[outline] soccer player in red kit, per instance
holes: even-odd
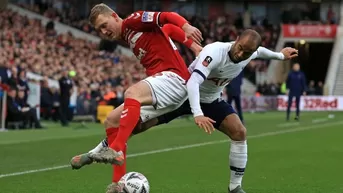
[[[123,20],[111,9],[104,4],[98,4],[92,8],[90,16],[90,22],[100,34],[104,38],[112,40],[123,40],[128,44],[135,55],[146,69],[146,73],[149,77],[133,85],[126,90],[124,104],[116,108],[108,117],[105,124],[108,141],[110,148],[104,148],[100,151],[90,153],[77,156],[72,159],[72,164],[76,165],[80,160],[85,159],[92,161],[115,164],[114,171],[113,182],[118,182],[120,178],[126,173],[125,161],[126,151],[126,143],[136,125],[140,121],[144,122],[176,109],[187,99],[187,90],[185,85],[190,76],[187,67],[173,42],[168,36],[179,42],[183,43],[195,53],[200,52],[201,48],[197,43],[201,43],[202,39],[200,31],[191,25],[182,17],[176,13],[166,12],[146,12],[140,11],[132,14]],[[115,192],[112,188],[108,192]],[[162,32],[162,25],[164,29]]]

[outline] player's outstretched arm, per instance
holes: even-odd
[[[287,47],[281,50],[281,52],[275,52],[268,49],[260,46],[257,50],[256,52],[257,54],[256,58],[267,59],[285,60],[289,60],[294,58],[298,56],[298,50],[297,50],[293,48]]]
[[[204,116],[202,110],[201,111],[200,99],[200,95],[199,88],[201,84],[204,80],[202,75],[196,71],[192,73],[191,77],[188,81],[187,84],[187,88],[189,99],[190,105],[194,116],[195,122],[197,126],[205,130],[205,132],[211,134],[212,131],[214,131],[214,128],[212,123],[216,122],[209,118]]]
[[[187,86],[188,95],[191,108],[194,118],[195,122],[200,128],[204,129],[207,133],[211,133],[214,129],[213,124],[216,122],[207,117],[205,117],[201,109],[200,100],[200,93],[199,89],[201,84],[205,81],[213,69],[217,67],[220,61],[220,51],[217,50],[213,44],[205,47],[200,54],[196,60],[192,63],[190,68],[194,69],[189,80],[188,79]]]
[[[159,18],[159,24],[162,26],[166,24],[172,24],[177,26],[183,30],[186,34],[187,37],[193,39],[196,43],[200,45],[203,40],[201,31],[195,27],[189,24],[187,20],[178,14],[174,12],[161,12]]]
[[[192,50],[195,55],[198,56],[198,55],[202,49],[202,47],[194,42],[191,38],[188,38],[183,30],[177,26],[172,24],[167,24],[162,27],[162,31],[168,35],[171,39],[183,44],[187,47]]]
[[[178,27],[183,30],[186,34],[187,37],[193,39],[196,43],[200,45],[200,42],[203,41],[201,31],[196,28],[190,25],[186,19],[176,13],[172,12],[152,12],[142,11],[138,11],[133,13],[128,17],[124,20],[125,26],[128,28],[139,31],[150,31],[154,28],[161,27],[167,24],[172,24]]]

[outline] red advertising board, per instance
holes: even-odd
[[[343,97],[341,96],[302,96],[300,102],[300,109],[304,111],[342,111],[343,109]],[[283,96],[279,95],[277,101],[278,99],[278,105],[277,103],[278,110],[287,110],[288,96]],[[296,105],[294,100],[293,98],[291,109],[294,110]]]
[[[284,24],[283,26],[282,24],[283,32],[283,37],[288,38],[334,38],[336,35],[337,29],[337,25],[294,25]]]
[[[241,103],[243,111],[270,111],[274,110],[283,111],[287,110],[288,96],[282,95],[276,96],[262,96],[258,97],[254,96],[241,96]],[[343,111],[343,96],[302,96],[300,102],[300,110],[303,111]],[[295,99],[294,97],[291,107],[291,110],[295,110],[296,106]]]

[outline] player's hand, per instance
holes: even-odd
[[[284,56],[284,60],[288,60],[292,59],[296,57],[298,57],[298,50],[290,47],[286,47],[285,49],[284,47],[281,51],[281,52]]]
[[[213,125],[214,122],[215,124],[215,121],[209,118],[202,115],[200,116],[194,117],[195,122],[197,126],[205,130],[206,133],[211,134],[213,130],[214,132],[215,130],[215,129]]]
[[[193,41],[200,45],[203,40],[201,31],[195,27],[187,23],[182,26],[183,31],[186,33],[187,38],[189,38],[193,39]]]

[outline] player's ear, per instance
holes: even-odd
[[[116,20],[118,17],[118,16],[114,11],[112,14],[112,18],[113,16]]]

